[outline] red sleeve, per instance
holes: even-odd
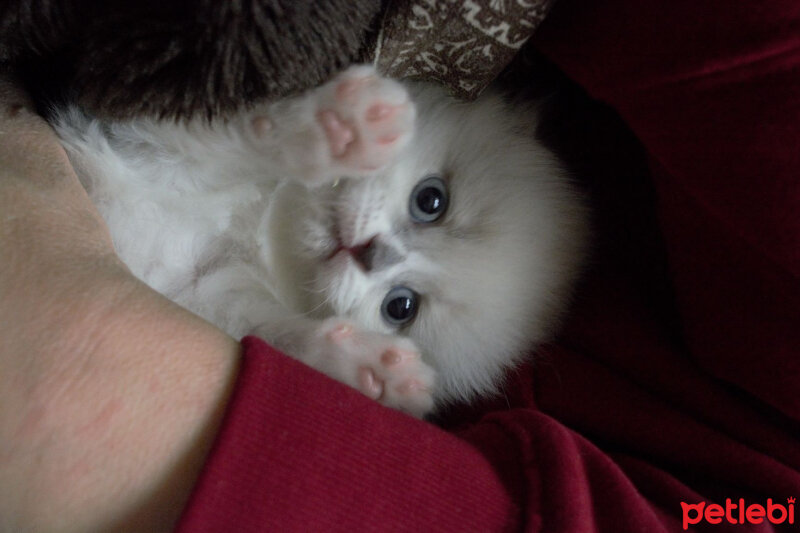
[[[632,532],[683,531],[683,503],[707,502],[765,504],[768,498],[788,507],[788,498],[800,496],[800,357],[800,196],[800,4],[793,0],[754,3],[682,1],[663,3],[617,0],[598,2],[562,0],[540,30],[536,45],[585,88],[619,110],[649,153],[670,276],[679,308],[676,320],[666,318],[641,274],[647,250],[630,238],[630,224],[600,244],[616,257],[598,257],[561,341],[541,353],[535,366],[527,366],[510,376],[503,399],[470,412],[468,422],[447,431],[386,409],[251,338],[244,341],[245,355],[239,380],[220,433],[177,530],[182,531],[485,531]],[[619,206],[635,209],[642,199],[630,194],[641,174],[610,173],[599,180]],[[767,519],[760,524],[718,524],[711,531],[772,531]]]
[[[591,532],[593,523],[604,531],[658,531],[659,518],[614,462],[591,443],[534,409],[495,412],[467,430],[453,434],[387,409],[270,348],[257,338],[246,338],[240,378],[222,430],[178,530],[183,532],[220,531],[513,531],[524,527],[536,532],[545,524],[562,524],[569,531]],[[629,521],[617,519],[626,514],[633,516]]]

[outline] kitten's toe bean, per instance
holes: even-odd
[[[381,355],[381,361],[384,366],[389,367],[396,365],[402,361],[402,357],[397,351],[393,350],[388,350]]]
[[[398,112],[400,106],[393,106],[383,103],[378,103],[367,109],[365,116],[366,120],[371,123],[377,123],[382,121],[389,120]]]
[[[412,379],[402,383],[395,388],[397,392],[402,395],[406,395],[413,394],[419,391],[427,391],[427,387],[420,381],[416,379]]]
[[[383,382],[378,379],[372,369],[368,367],[360,367],[358,373],[359,390],[367,396],[373,399],[378,400],[381,396],[383,392],[384,386]]]
[[[332,156],[336,158],[344,156],[347,150],[348,146],[352,144],[356,137],[355,133],[352,127],[340,119],[334,111],[328,110],[319,111],[318,118],[327,138]]]
[[[394,380],[391,385],[387,383],[382,397],[380,401],[385,404],[396,408],[409,414],[420,418],[431,412],[434,408],[433,393],[434,380],[435,376],[433,370],[426,366],[408,374],[414,376]]]
[[[336,342],[340,342],[352,336],[353,332],[353,325],[346,323],[339,323],[329,330],[326,335],[327,339]]]
[[[383,353],[381,356],[381,361],[384,366],[389,367],[397,365],[405,361],[416,359],[419,355],[418,353],[408,350],[399,349],[395,348],[391,348]]]

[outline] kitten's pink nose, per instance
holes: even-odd
[[[369,271],[372,269],[372,261],[374,254],[373,246],[375,239],[374,235],[373,237],[363,243],[344,248],[364,271]]]

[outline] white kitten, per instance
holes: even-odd
[[[86,189],[108,223],[118,254],[137,276],[162,293],[237,337],[254,332],[296,358],[386,404],[420,417],[438,405],[496,391],[506,369],[550,334],[564,307],[582,259],[586,237],[585,210],[554,157],[531,137],[532,117],[509,108],[497,95],[487,94],[474,103],[456,103],[436,87],[402,84],[379,77],[371,68],[358,65],[300,97],[245,110],[225,122],[194,121],[186,124],[147,120],[109,123],[87,118],[77,109],[60,110],[53,122]]]

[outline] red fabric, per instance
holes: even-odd
[[[654,174],[661,202],[661,217],[686,335],[693,356],[711,372],[747,390],[798,420],[800,416],[800,262],[800,3],[795,0],[773,0],[757,3],[680,1],[649,8],[630,0],[573,5],[568,13],[557,11],[543,28],[542,48],[572,77],[597,98],[614,104],[654,159]]]
[[[800,166],[800,5],[794,0],[772,0],[758,3],[612,0],[595,2],[561,1],[538,34],[538,47],[587,90],[617,108],[647,149],[657,192],[660,224],[665,236],[669,271],[678,305],[678,320],[669,320],[668,303],[641,273],[658,262],[658,242],[649,249],[619,226],[605,242],[561,341],[540,354],[539,362],[510,375],[506,398],[465,413],[468,424],[451,423],[449,432],[384,408],[269,348],[258,339],[246,339],[242,371],[223,426],[178,531],[478,531],[649,532],[682,530],[681,502],[745,498],[751,504],[800,496]],[[724,521],[709,531],[770,531],[772,525],[730,525]],[[628,187],[623,179],[608,196],[625,200]]]

